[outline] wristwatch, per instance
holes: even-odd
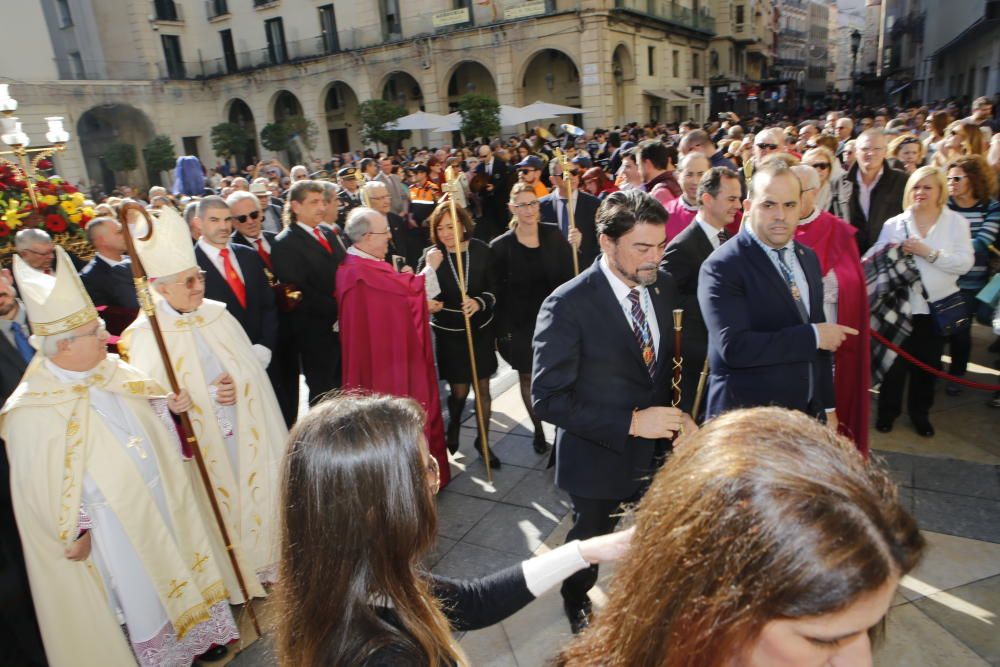
[[[933,264],[937,259],[939,255],[940,250],[934,249],[925,257],[928,262]]]

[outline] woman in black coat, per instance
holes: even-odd
[[[466,299],[463,303],[460,289],[456,240],[449,201],[437,206],[427,220],[432,246],[426,250],[419,264],[419,272],[425,275],[428,282],[428,295],[439,292],[428,300],[431,314],[431,324],[435,334],[436,358],[440,377],[448,382],[450,392],[447,403],[449,418],[446,439],[449,450],[454,454],[458,448],[462,414],[472,385],[472,375],[465,324],[465,315],[470,316],[478,382],[476,389],[482,409],[484,423],[489,424],[491,415],[490,378],[498,370],[493,323],[496,300],[492,274],[490,247],[483,241],[472,238],[473,222],[468,213],[460,206],[455,207],[458,219],[462,267],[464,271]],[[490,467],[500,467],[500,460],[490,451]],[[477,438],[476,451],[481,454],[481,448]]]
[[[436,494],[439,483],[437,462],[429,453],[423,434],[424,411],[410,398],[348,395],[324,401],[295,423],[284,465],[279,604],[276,643],[280,667],[360,666],[365,667],[438,667],[469,664],[452,635],[452,630],[475,630],[503,620],[570,575],[591,565],[618,559],[628,548],[631,530],[570,543],[477,580],[461,581],[428,574],[422,565],[436,538]]]
[[[532,362],[532,341],[536,319],[542,303],[555,288],[573,277],[572,247],[556,225],[540,222],[538,199],[531,186],[519,183],[511,191],[509,207],[513,217],[509,230],[492,241],[491,246],[497,300],[496,321],[498,348],[501,355],[519,374],[522,399],[533,423],[535,452],[542,454],[548,449],[541,422],[532,411],[530,393]],[[574,241],[579,244],[579,232],[573,229]]]

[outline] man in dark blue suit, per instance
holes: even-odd
[[[231,243],[233,219],[225,200],[216,195],[199,200],[196,219],[203,234],[195,246],[195,254],[200,267],[205,273],[205,297],[225,303],[229,312],[237,319],[250,339],[255,352],[265,368],[269,365],[277,341],[278,321],[273,292],[264,271],[264,264],[256,251],[243,245]]]
[[[595,225],[596,215],[600,202],[597,198],[580,189],[582,169],[579,165],[574,163],[571,168],[573,202],[574,206],[573,216],[574,226],[579,231],[579,241],[576,246],[581,267],[589,266],[599,253]],[[556,224],[568,240],[573,243],[569,233],[569,215],[568,200],[569,186],[568,179],[563,178],[562,167],[558,160],[551,160],[550,165],[552,182],[555,187],[551,193],[539,199],[541,221]]]
[[[110,333],[118,336],[137,316],[139,307],[132,275],[131,259],[124,255],[126,248],[120,222],[112,218],[100,217],[92,220],[87,224],[86,231],[88,241],[95,251],[95,256],[80,272],[81,279],[94,305],[104,308],[101,314]]]
[[[655,199],[637,189],[610,194],[600,206],[596,219],[602,256],[578,276],[556,289],[544,302],[538,316],[533,345],[532,405],[538,417],[556,425],[556,484],[571,496],[574,522],[566,541],[613,532],[623,503],[637,500],[682,423],[695,430],[694,422],[670,406],[673,349],[672,312],[680,303],[673,279],[657,267],[664,248],[667,213]],[[567,578],[562,587],[564,607],[574,633],[586,627],[590,613],[589,590],[597,580],[596,565]]]
[[[746,213],[742,230],[735,238],[720,247],[702,264],[698,284],[698,299],[708,332],[708,351],[711,373],[706,409],[706,419],[736,408],[773,405],[799,410],[835,425],[832,354],[848,335],[857,335],[856,329],[824,321],[822,276],[818,259],[812,250],[793,241],[798,221],[801,186],[796,176],[781,162],[756,169],[744,207]]]

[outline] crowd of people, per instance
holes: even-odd
[[[879,388],[873,427],[888,433],[905,410],[916,433],[929,438],[937,378],[906,357],[939,370],[946,345],[951,352],[947,394],[963,393],[977,320],[997,332],[1000,135],[990,99],[981,98],[963,115],[955,106],[827,113],[817,118],[740,118],[726,111],[713,123],[637,124],[586,133],[572,125],[459,146],[357,152],[287,168],[275,159],[205,170],[195,156],[179,157],[173,187],[96,193],[86,235],[94,257],[83,263],[35,227],[16,233],[13,272],[0,276],[0,427],[11,475],[2,518],[7,597],[3,664],[187,665],[219,659],[239,633],[230,607],[264,596],[276,585],[284,620],[276,635],[281,664],[466,665],[449,631],[493,624],[557,583],[575,640],[557,659],[562,665],[647,664],[655,654],[675,665],[713,638],[712,664],[820,664],[836,655],[861,656],[900,579],[916,562],[923,543],[886,478],[867,462],[872,388]],[[563,548],[475,583],[428,577],[418,567],[435,536],[434,493],[448,481],[470,395],[483,425],[491,422],[490,382],[500,357],[514,369],[533,429],[532,450],[550,456],[557,486],[571,498],[573,523]],[[814,502],[821,486],[836,502],[776,525],[771,509],[732,500],[769,483]],[[601,562],[625,558],[606,610],[594,620],[590,595]],[[788,530],[816,543],[808,555],[784,553]],[[504,465],[479,432],[475,449],[492,470]],[[614,532],[625,508],[638,504],[635,530]],[[655,578],[645,578],[649,554],[669,555]],[[773,563],[812,560],[750,572],[740,558]],[[794,516],[798,500],[764,494]],[[311,411],[300,415],[300,377],[304,377]],[[555,444],[547,441],[542,422],[556,425]],[[680,339],[671,313],[683,311]],[[760,584],[786,581],[782,594]],[[889,339],[905,356],[871,338]]]

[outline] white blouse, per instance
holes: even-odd
[[[973,267],[974,255],[968,221],[957,212],[944,208],[936,222],[921,240],[939,253],[934,264],[922,257],[913,256],[928,298],[932,301],[937,301],[958,291],[957,279]],[[875,245],[868,254],[888,244],[900,244],[908,238],[920,236],[910,209],[886,221]],[[911,289],[910,300],[913,314],[929,314],[929,308],[923,294]]]

